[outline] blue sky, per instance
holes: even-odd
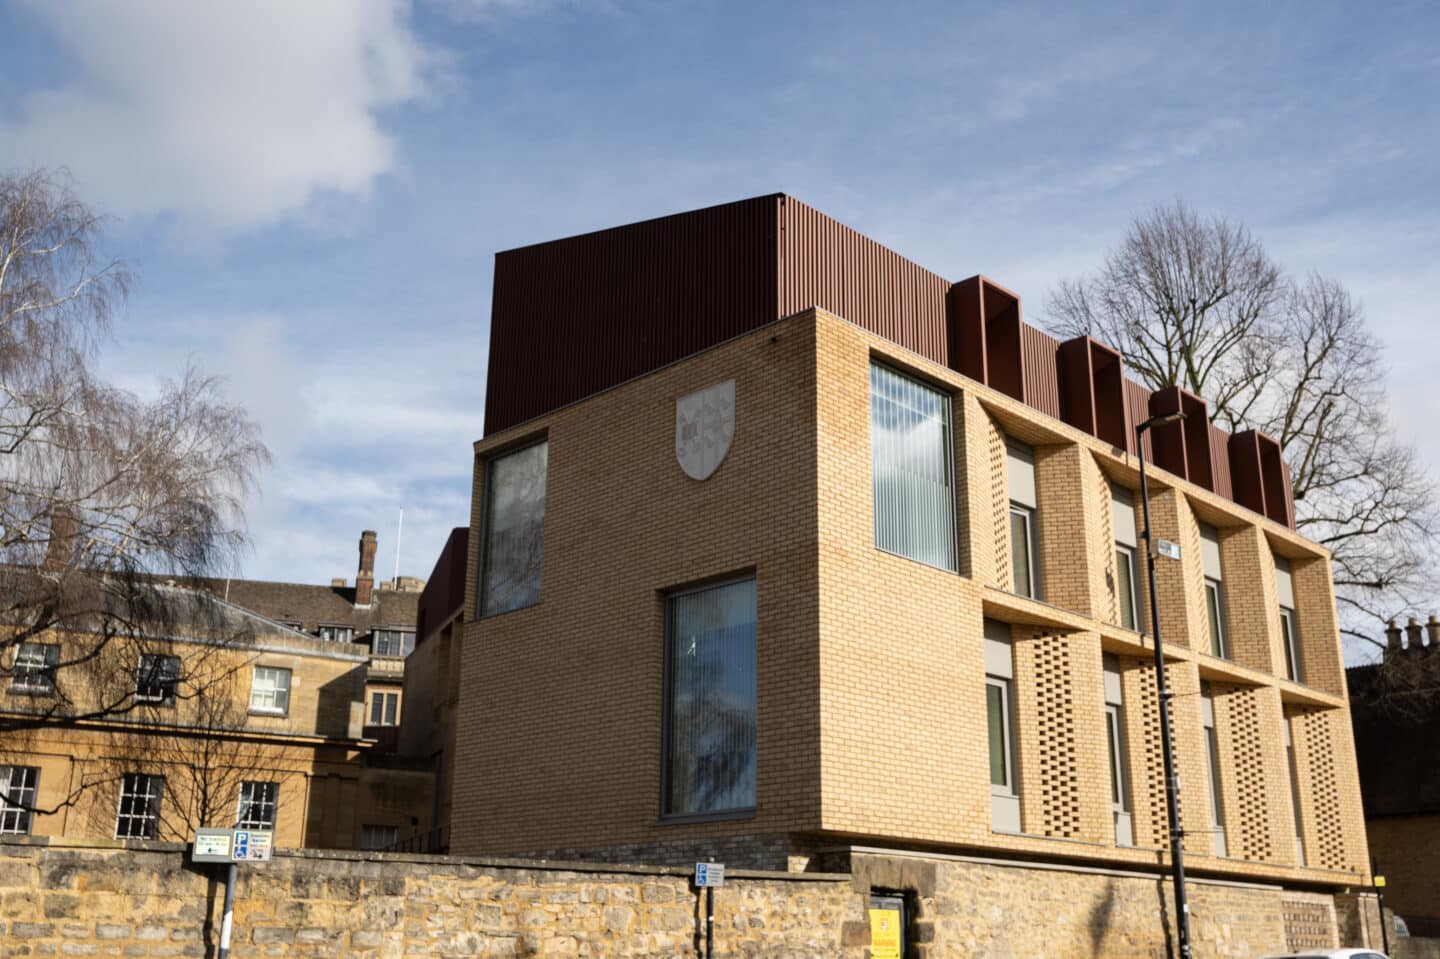
[[[406,509],[400,571],[425,577],[450,527],[468,522],[471,443],[481,435],[493,253],[509,247],[761,193],[787,191],[953,280],[983,272],[1018,292],[1035,322],[1055,281],[1094,269],[1136,213],[1178,197],[1201,210],[1244,220],[1288,269],[1337,276],[1360,298],[1387,349],[1398,428],[1440,463],[1440,388],[1432,387],[1433,304],[1440,302],[1440,12],[1424,3],[1116,4],[1088,13],[1071,4],[633,2],[629,0],[437,0],[428,3],[260,0],[239,4],[104,0],[58,3],[0,1],[0,170],[65,164],[82,196],[116,217],[108,238],[141,277],[102,363],[110,378],[143,393],[188,362],[229,378],[228,392],[259,418],[276,458],[249,513],[254,548],[238,562],[244,576],[318,582],[354,572],[359,530],[379,529],[382,576],[392,571],[398,510]]]

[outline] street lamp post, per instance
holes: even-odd
[[[1135,427],[1135,435],[1139,461],[1144,530],[1142,535],[1145,543],[1157,689],[1168,823],[1170,838],[1179,959],[1192,959],[1188,910],[1185,887],[1182,841],[1183,833],[1179,821],[1177,803],[1179,784],[1175,770],[1169,708],[1172,695],[1168,690],[1164,666],[1155,569],[1143,436],[1152,427],[1178,421],[1184,416],[1181,412],[1152,417]]]

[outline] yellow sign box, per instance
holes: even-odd
[[[871,959],[901,959],[901,915],[899,910],[889,909],[872,909],[869,912],[871,932],[871,944],[870,953]]]

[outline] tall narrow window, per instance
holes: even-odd
[[[485,494],[486,502],[481,593],[481,614],[489,616],[534,605],[540,601],[543,527],[547,478],[548,442],[542,441],[488,461]]]
[[[1201,549],[1201,557],[1205,588],[1209,643],[1208,654],[1229,659],[1230,652],[1228,646],[1219,533],[1215,527],[1203,523],[1199,526]]]
[[[128,773],[123,776],[117,815],[116,838],[156,839],[157,835],[164,788],[164,777],[140,773]]]
[[[1112,809],[1116,843],[1127,846],[1134,845],[1129,788],[1128,766],[1125,753],[1125,727],[1122,684],[1118,657],[1106,653],[1103,663],[1106,711],[1107,745],[1110,759]]]
[[[1212,694],[1207,685],[1202,692],[1202,712],[1209,783],[1210,816],[1212,825],[1214,855],[1223,857],[1227,855],[1228,849],[1226,839],[1224,810],[1219,751]]]
[[[1137,573],[1136,560],[1138,545],[1134,500],[1131,491],[1122,487],[1112,486],[1112,523],[1116,545],[1115,561],[1116,575],[1116,589],[1119,623],[1123,628],[1134,630],[1139,628],[1139,605],[1136,591]]]
[[[241,784],[236,820],[238,828],[273,830],[275,826],[278,797],[278,782],[246,781]]]
[[[756,592],[753,578],[679,593],[668,597],[668,612],[664,814],[691,815],[749,810],[756,805]]]
[[[1285,715],[1283,722],[1294,824],[1295,824],[1295,844],[1297,863],[1302,866],[1306,865],[1301,797],[1298,778],[1298,766],[1293,738],[1293,718]]]
[[[871,364],[871,420],[875,547],[946,570],[956,570],[956,551],[950,398],[945,394],[886,367]]]
[[[11,692],[33,695],[49,695],[55,691],[55,676],[59,660],[59,645],[25,642],[19,645],[14,662],[10,687]]]
[[[39,771],[38,767],[14,766],[0,766],[0,834],[13,834],[26,835],[30,833],[38,786]]]
[[[998,832],[1019,833],[1021,828],[1019,795],[1016,774],[1013,693],[1014,673],[1010,626],[987,618],[984,622],[984,658],[986,673],[985,681],[992,805],[992,829]]]
[[[1285,662],[1285,677],[1298,683],[1304,682],[1303,664],[1300,652],[1300,643],[1294,609],[1295,605],[1292,570],[1288,560],[1278,555],[1275,559],[1277,596],[1279,603],[1281,637]]]
[[[1037,503],[1033,449],[1011,439],[1007,444],[1007,468],[1010,504],[1010,519],[1012,571],[1012,586],[1014,593],[1038,599],[1040,594],[1036,549],[1036,525]]]
[[[369,725],[376,726],[392,726],[398,724],[400,693],[392,691],[388,692],[376,690],[371,693],[369,717]]]
[[[172,705],[176,698],[180,672],[180,659],[174,656],[151,654],[142,654],[137,667],[135,697],[137,701],[163,705]]]

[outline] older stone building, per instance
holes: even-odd
[[[455,735],[452,851],[674,863],[709,857],[742,867],[849,870],[904,915],[905,934],[937,956],[1051,940],[1062,955],[1151,955],[1162,939],[1167,836],[1139,516],[1136,425],[1156,413],[1182,414],[1146,437],[1154,532],[1180,549],[1156,563],[1180,780],[1180,811],[1198,931],[1233,956],[1363,937],[1357,890],[1367,879],[1366,847],[1327,553],[1294,532],[1286,473],[1273,439],[1212,428],[1202,399],[1174,389],[1153,394],[1125,378],[1118,355],[1088,338],[1060,343],[1022,322],[1018,297],[981,276],[951,284],[786,196],[771,196],[503,253],[497,258],[485,438],[477,443]]]
[[[14,728],[0,744],[0,833],[81,838],[186,839],[197,827],[239,824],[273,828],[279,847],[388,848],[416,833],[422,815],[432,816],[434,776],[428,763],[395,755],[404,662],[413,646],[419,579],[374,589],[375,533],[361,537],[359,570],[355,588],[251,581],[140,582],[165,609],[164,628],[138,621],[116,637],[58,630],[14,646],[0,665],[0,715]]]
[[[1347,669],[1370,855],[1377,872],[1386,876],[1386,906],[1404,919],[1412,935],[1440,937],[1440,622],[1433,614],[1424,625],[1412,618],[1404,629],[1390,624],[1383,661]]]

